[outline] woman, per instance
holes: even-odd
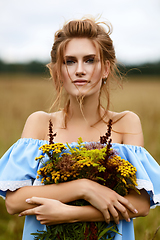
[[[66,103],[63,110],[51,113],[39,112],[33,113],[27,120],[20,140],[12,146],[0,161],[0,180],[2,184],[1,191],[2,195],[6,197],[6,205],[7,209],[10,214],[28,215],[26,218],[23,236],[23,240],[29,240],[33,239],[31,233],[44,229],[44,224],[48,225],[58,223],[69,223],[78,221],[107,221],[105,222],[115,221],[122,236],[117,234],[115,239],[134,239],[134,235],[132,218],[147,215],[149,211],[150,205],[154,205],[159,201],[157,189],[159,189],[160,183],[157,183],[160,173],[160,169],[158,165],[144,149],[139,146],[143,146],[143,137],[140,120],[137,115],[129,111],[118,113],[109,111],[109,98],[108,94],[106,95],[108,99],[106,109],[101,102],[102,93],[108,90],[108,85],[111,79],[115,78],[116,74],[116,59],[112,41],[107,31],[98,23],[91,19],[83,19],[66,23],[63,28],[55,34],[55,41],[51,53],[52,61],[48,66],[57,91],[57,96],[56,103],[60,103],[62,89],[67,93]],[[40,182],[36,180],[37,171],[40,166],[34,159],[40,154],[39,147],[48,141],[48,121],[52,119],[54,130],[57,134],[55,138],[55,142],[70,143],[74,145],[78,138],[82,137],[83,141],[98,141],[100,136],[106,132],[106,125],[111,118],[113,122],[113,128],[111,135],[113,146],[124,158],[129,159],[138,168],[137,175],[141,196],[131,189],[127,196],[123,197],[112,190],[97,183],[86,179],[82,179],[56,185],[52,185],[40,186]],[[66,203],[78,199],[86,199],[91,205],[83,207],[68,206]],[[153,175],[156,176],[156,182],[151,182],[154,180]],[[151,163],[153,170],[149,167]]]

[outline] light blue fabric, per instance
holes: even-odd
[[[43,153],[39,149],[39,147],[49,142],[42,140],[37,140],[29,138],[24,138],[18,140],[3,156],[0,161],[0,195],[5,198],[6,192],[8,189],[12,191],[24,186],[39,185],[41,184],[40,181],[36,180],[37,171],[41,166],[38,161],[35,161],[35,157],[37,157]],[[160,167],[157,163],[152,157],[143,147],[121,144],[114,143],[112,146],[122,158],[130,161],[137,169],[137,176],[138,190],[143,188],[147,190],[150,196],[150,200],[151,206],[155,206],[160,204]],[[27,216],[25,222],[23,236],[23,240],[32,240],[35,238],[29,234],[38,230],[44,230],[45,226],[41,225],[36,219],[35,216]],[[116,235],[115,240],[134,240],[134,235],[133,220],[129,223],[123,220],[118,226],[118,228],[122,236],[118,234]],[[70,147],[75,147],[77,143],[72,143]]]

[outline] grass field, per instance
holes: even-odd
[[[4,153],[21,135],[22,130],[27,117],[33,112],[41,110],[48,111],[53,99],[53,91],[51,81],[40,76],[22,75],[0,75],[0,154],[0,158]],[[160,93],[160,77],[139,77],[135,79],[131,78],[124,81],[123,90],[118,88],[113,88],[111,96],[111,103],[112,101],[111,109],[115,111],[131,110],[137,113],[141,118],[145,141],[145,147],[160,164],[160,150],[159,146],[160,138]],[[16,216],[11,216],[5,212],[4,199],[0,199],[0,240],[20,240],[22,237],[23,219]],[[144,218],[139,218],[135,220],[135,230],[136,240],[153,240],[154,233],[160,225],[160,206],[155,209],[150,211],[149,215]],[[160,239],[160,229],[154,239],[155,240]]]

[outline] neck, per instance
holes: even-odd
[[[99,96],[97,93],[96,95],[94,94],[95,95],[85,97],[82,99],[78,99],[72,96],[70,98],[70,103],[68,115],[67,120],[68,118],[68,122],[72,122],[77,124],[80,123],[86,124],[90,126],[94,125],[94,124],[100,120],[102,115],[104,114],[104,110],[102,109],[98,109],[100,108],[99,103]]]

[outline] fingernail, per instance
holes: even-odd
[[[138,213],[138,210],[136,209],[133,210],[135,211],[133,212]]]
[[[29,197],[27,200],[26,198],[26,202],[29,203],[30,201]]]
[[[127,222],[130,222],[130,218],[129,219],[128,217]]]
[[[20,214],[17,216],[21,217],[23,215]]]

